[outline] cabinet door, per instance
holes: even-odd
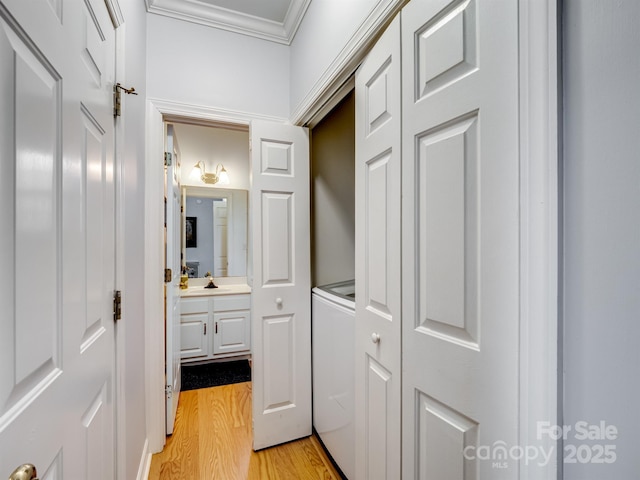
[[[185,315],[181,316],[181,333],[180,337],[181,343],[181,359],[190,359],[198,357],[208,357],[209,351],[207,339],[209,334],[207,325],[208,321],[208,313],[201,314]]]
[[[250,349],[250,311],[230,311],[232,312],[214,313],[214,326],[215,330],[213,352],[214,355],[228,353],[246,351]]]

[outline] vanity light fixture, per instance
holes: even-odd
[[[230,183],[228,174],[226,170],[222,164],[217,165],[215,173],[206,173],[205,169],[205,165],[203,161],[199,161],[193,168],[191,172],[190,177],[196,179],[199,177],[203,183],[210,184],[217,184],[217,183],[225,185]]]

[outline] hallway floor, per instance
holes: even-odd
[[[255,479],[276,480],[280,479],[303,480],[339,480],[340,476],[332,465],[315,436],[310,437],[256,452],[252,452],[251,406],[251,382],[181,392],[174,432],[168,439],[163,451],[153,456],[148,480],[206,480],[211,479],[238,480]]]

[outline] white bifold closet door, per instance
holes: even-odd
[[[401,168],[400,49],[400,18],[396,17],[370,52],[356,74],[356,270],[355,377],[356,479],[400,479],[401,433],[401,259],[400,251],[401,213]]]
[[[518,478],[519,460],[505,455],[488,459],[480,448],[518,447],[519,377],[519,166],[518,115],[518,2],[426,0],[413,0],[402,10],[403,102],[402,142],[403,240],[402,282],[403,326],[403,478],[463,480]]]
[[[252,265],[252,296],[253,418],[254,450],[260,449],[310,435],[312,430],[311,387],[311,305],[310,260],[309,145],[307,128],[264,121],[251,121],[252,177],[251,193]]]

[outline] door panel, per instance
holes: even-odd
[[[505,444],[507,449],[518,444],[518,323],[519,319],[518,214],[519,199],[517,5],[503,2],[413,0],[402,10],[403,100],[403,227],[403,473],[406,478],[488,479],[515,478],[518,466],[515,459],[479,461],[476,448]]]
[[[291,248],[292,244],[292,208],[293,192],[262,192],[262,215],[264,219],[262,226],[263,252],[262,279],[263,285],[293,284],[292,271],[292,258],[293,252]]]
[[[355,393],[356,415],[356,478],[400,479],[400,424],[401,364],[400,215],[401,203],[400,98],[400,20],[396,18],[370,52],[356,74],[356,213],[356,243],[360,247],[356,250]]]
[[[475,207],[478,203],[477,112],[420,135],[416,154],[420,160],[416,162],[416,178],[420,185],[416,198],[420,214],[418,238],[419,266],[419,283],[424,286],[419,303],[419,327],[456,342],[477,349],[478,335],[477,307],[478,289],[477,268],[478,256],[477,213]]]
[[[103,257],[102,250],[105,246],[105,227],[113,222],[113,208],[106,207],[113,204],[113,193],[109,191],[106,181],[106,175],[111,175],[113,164],[107,165],[107,156],[108,140],[105,136],[106,132],[104,128],[92,114],[88,107],[81,108],[83,141],[82,160],[86,166],[84,170],[84,189],[86,193],[86,201],[83,214],[87,229],[85,278],[87,279],[86,287],[87,314],[82,346],[83,350],[99,335],[105,330],[104,321],[112,322],[112,318],[104,318],[104,307],[108,302],[113,293],[107,286],[111,280],[113,266],[109,260]],[[109,244],[114,240],[108,239]],[[110,218],[107,222],[105,217]]]
[[[7,328],[2,350],[8,357],[1,362],[8,367],[0,385],[0,404],[5,412],[19,402],[30,403],[38,392],[33,389],[48,377],[60,375],[62,358],[60,349],[62,316],[60,310],[61,301],[55,283],[62,270],[59,236],[61,225],[57,214],[61,209],[59,199],[61,184],[58,174],[62,160],[60,156],[62,145],[61,132],[55,128],[62,116],[61,106],[62,90],[61,79],[47,59],[37,54],[36,47],[4,20],[0,18],[0,61],[7,67],[2,77],[3,115],[1,135],[2,158],[14,160],[3,162],[3,168],[7,168],[2,180],[3,225],[14,227],[3,230],[2,239],[2,267],[14,281],[8,282],[2,293],[2,304],[8,308],[2,328]],[[45,281],[40,295],[33,296],[34,268],[38,268]],[[33,345],[33,348],[16,348],[13,341],[20,345]],[[8,121],[15,117],[15,125]],[[41,100],[36,110],[36,99]],[[33,155],[34,150],[40,153],[37,157]]]
[[[365,411],[366,431],[367,479],[385,479],[390,478],[388,471],[395,466],[389,464],[397,447],[391,443],[390,430],[397,427],[389,421],[395,413],[391,411],[390,401],[393,397],[396,380],[393,374],[369,356],[366,374],[366,402]]]
[[[253,391],[254,449],[259,449],[311,435],[311,354],[310,295],[309,150],[307,130],[299,127],[256,121],[251,124],[252,158],[252,201],[253,283],[252,287]]]
[[[114,191],[114,123],[111,104],[115,62],[115,43],[113,26],[104,2],[22,2],[10,0],[0,3],[0,61],[3,66],[0,76],[0,151],[4,170],[0,180],[1,221],[5,227],[0,234],[0,266],[11,281],[5,283],[0,298],[5,310],[0,323],[0,473],[6,477],[21,463],[35,463],[41,478],[88,477],[114,478],[114,328],[112,314],[112,299],[115,282]],[[87,68],[86,59],[91,58],[92,66]]]

